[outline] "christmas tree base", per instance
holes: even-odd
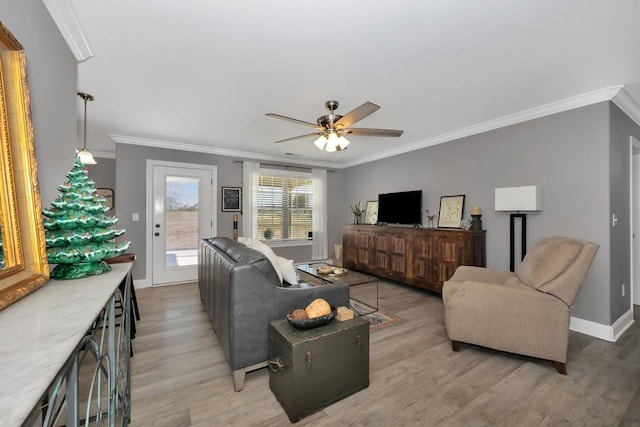
[[[64,280],[69,279],[77,279],[94,275],[99,275],[111,270],[111,267],[104,261],[93,263],[62,264],[58,264],[51,272],[50,276],[54,279],[60,279]]]

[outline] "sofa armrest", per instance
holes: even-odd
[[[289,313],[295,309],[299,308],[303,309],[316,298],[323,298],[331,305],[335,307],[349,305],[349,287],[346,283],[340,282],[322,285],[320,286],[276,288],[278,296],[278,318],[283,319]]]
[[[276,286],[265,280],[262,274],[253,265],[237,265],[232,272],[233,278],[230,282],[229,311],[226,315],[230,322],[220,331],[229,330],[229,362],[232,370],[238,369],[253,365],[267,360],[269,356],[269,333],[270,321],[284,319],[289,312],[296,308],[303,308],[316,298],[323,298],[333,305],[348,305],[349,299],[349,288],[347,284],[339,283],[309,288],[299,288],[293,287],[285,288]]]

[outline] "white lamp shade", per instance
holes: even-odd
[[[324,150],[324,148],[327,142],[326,138],[322,135],[314,141],[315,146],[319,149],[322,150]]]
[[[340,150],[345,150],[350,143],[350,142],[348,139],[343,136],[340,136],[338,139],[338,146]]]
[[[321,136],[314,141],[314,145],[319,149],[328,152],[334,152],[339,150],[343,150],[351,143],[343,136],[339,136],[333,131],[329,131],[328,134]]]
[[[526,186],[495,188],[495,211],[501,211],[515,212],[520,211],[542,211],[542,187],[534,185],[532,186]]]
[[[97,163],[94,159],[91,153],[86,148],[81,150],[77,153],[77,158],[79,158],[81,164],[97,164]]]
[[[328,138],[327,139],[327,143],[325,149],[325,151],[330,152],[334,152],[336,151],[339,144],[338,137],[335,132],[329,132]]]

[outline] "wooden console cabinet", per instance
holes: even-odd
[[[449,279],[460,265],[486,266],[486,230],[472,230],[421,228],[411,228],[388,226],[360,225],[346,225],[343,234],[343,259],[344,267],[368,273],[440,293],[444,282]]]

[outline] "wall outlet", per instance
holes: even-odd
[[[139,213],[133,213],[132,216],[132,221],[136,222],[139,221]]]
[[[622,296],[624,297],[626,294],[626,284],[623,283],[622,286]]]

